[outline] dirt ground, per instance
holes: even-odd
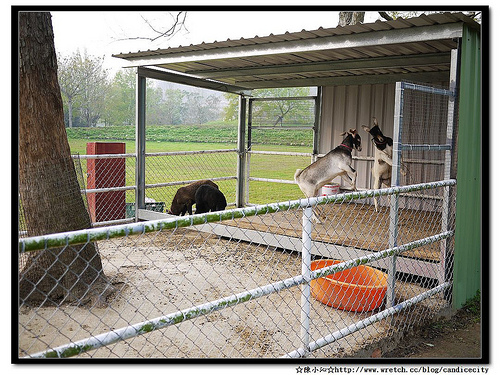
[[[404,339],[396,350],[387,353],[381,354],[382,357],[387,358],[401,357],[406,358],[417,358],[421,359],[428,358],[482,358],[482,348],[480,314],[480,305],[478,300],[474,300],[456,313],[452,318],[441,318],[428,326],[424,329],[414,333],[410,336]]]
[[[103,241],[99,246],[104,268],[113,285],[119,290],[107,307],[81,307],[69,305],[31,309],[25,306],[20,309],[19,355],[23,356],[132,324],[194,306],[209,300],[214,300],[296,275],[301,270],[301,258],[297,254],[235,241],[227,241],[201,232],[178,228],[174,233],[164,232],[116,240]],[[81,358],[199,358],[203,357],[232,358],[237,357],[276,358],[300,346],[299,332],[293,327],[300,327],[300,310],[301,292],[299,288],[294,288],[192,320],[84,354]],[[439,353],[437,341],[442,334],[444,343],[456,349],[462,342],[467,355],[474,355],[470,348],[476,344],[479,351],[479,337],[475,340],[469,338],[470,332],[463,332],[459,338],[454,328],[462,328],[467,315],[459,313],[452,320],[431,325],[409,338],[405,337],[397,352],[372,354],[376,357],[409,357],[415,355],[432,356],[421,351],[426,348],[437,357],[450,356],[451,350],[445,348]],[[314,353],[314,357],[330,358],[353,355],[363,345],[377,342],[378,338],[386,336],[390,324],[382,320]],[[311,307],[311,324],[313,337],[353,324],[372,313],[357,314],[330,308],[314,300]],[[420,303],[413,312],[407,311],[400,316],[401,324],[409,324],[419,316],[429,316],[442,307],[443,301],[436,295]],[[406,283],[397,288],[397,301],[424,292],[421,286]],[[471,331],[479,334],[477,327]],[[453,357],[463,357],[462,352]]]
[[[57,307],[47,306],[37,308],[21,307],[19,313],[19,356],[21,357],[157,317],[163,316],[211,301],[295,276],[301,269],[301,257],[297,254],[242,242],[224,240],[203,232],[179,228],[173,232],[168,231],[99,242],[99,249],[106,274],[117,291],[104,306],[77,306],[64,304]],[[277,358],[300,347],[301,288],[295,287],[168,327],[81,354],[80,358]],[[373,312],[357,313],[335,309],[313,300],[310,309],[311,337],[319,337],[339,327],[350,326],[359,320],[370,316]],[[385,335],[389,325],[385,321],[375,323],[315,352],[314,357],[332,358],[356,352],[359,346]],[[406,299],[408,293],[420,293],[422,288],[414,284],[411,289],[402,286],[395,298]],[[425,301],[422,305],[428,312],[439,307],[441,300],[437,297]]]

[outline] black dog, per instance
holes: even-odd
[[[196,214],[205,213],[211,211],[221,211],[225,209],[227,205],[226,199],[224,195],[220,190],[209,185],[201,185],[197,190],[195,195],[196,209]]]

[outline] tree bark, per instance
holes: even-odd
[[[19,191],[28,235],[33,236],[90,228],[91,222],[82,197],[73,161],[72,161],[64,123],[63,103],[57,78],[57,64],[50,12],[20,12],[19,17],[19,137],[18,141],[19,173]],[[20,255],[19,290],[21,303],[32,304],[61,303],[61,299],[65,301],[84,303],[91,298],[96,302],[105,297],[108,286],[96,244],[90,242],[85,245],[44,250]]]
[[[355,24],[364,22],[364,18],[365,12],[339,12],[339,22],[338,26],[342,26],[353,25]]]

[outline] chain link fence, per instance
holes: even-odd
[[[109,227],[19,239],[19,284],[24,287],[19,301],[18,332],[18,354],[20,358],[58,357],[107,358],[194,358],[311,357],[328,358],[349,356],[382,339],[399,339],[408,331],[426,323],[449,304],[452,280],[455,183],[449,176],[453,169],[448,94],[434,91],[414,90],[417,95],[431,95],[431,99],[417,99],[420,107],[440,101],[443,114],[430,122],[423,133],[416,133],[411,124],[428,115],[415,110],[411,101],[406,99],[404,112],[412,114],[410,122],[401,124],[402,138],[395,137],[395,150],[401,144],[402,168],[409,167],[399,186],[378,190],[367,190],[299,200],[293,200],[302,195],[291,179],[296,168],[308,166],[311,154],[247,150],[247,201],[255,206],[227,210],[222,212],[133,223],[135,214],[135,154],[88,155],[75,159],[80,163],[94,227],[115,224]],[[231,206],[236,201],[236,149],[146,154],[146,209],[165,213],[178,187],[202,179],[210,179],[216,182]],[[60,292],[55,294],[27,276],[34,269],[40,270],[46,280],[55,280],[52,271],[57,267],[77,281],[85,273],[86,299],[64,298],[72,292],[73,285],[55,283]],[[93,184],[92,171],[112,178],[105,186]],[[372,204],[374,196],[382,198],[382,208],[376,213]],[[114,193],[105,207],[95,197]],[[312,209],[323,224],[315,224],[310,220]],[[279,123],[263,123],[258,126],[287,128]],[[312,114],[311,100],[307,99],[307,109],[301,112]],[[105,217],[92,216],[96,206]],[[95,282],[88,279],[89,269],[96,275]],[[307,124],[314,118],[305,116]],[[423,145],[440,144],[436,148]]]
[[[236,196],[236,164],[237,154],[235,149],[178,152],[146,153],[146,209],[161,213],[167,212],[178,188],[192,182],[204,179],[210,179],[216,183],[225,196],[229,207],[235,205]],[[99,155],[72,155],[77,170],[84,200],[87,204],[88,209],[94,227],[125,223],[135,221],[136,161],[136,154],[103,154]],[[19,206],[20,218],[19,225],[21,237],[26,235],[22,206]]]
[[[425,200],[430,192],[443,196],[444,189],[451,190],[450,199],[454,202],[454,180],[442,182],[292,201],[158,221],[122,225],[20,240],[20,253],[43,253],[57,247],[59,255],[78,246],[96,246],[109,287],[102,297],[84,304],[59,302],[48,296],[35,306],[28,297],[19,301],[19,357],[61,357],[78,355],[83,358],[212,358],[304,356],[319,357],[339,357],[351,355],[367,345],[424,323],[448,304],[446,295],[449,285],[450,275],[441,276],[449,259],[441,257],[442,243],[451,239],[455,220],[451,216],[446,229],[442,224],[443,206],[431,211],[423,211],[413,206],[398,209],[398,247],[389,247],[387,241],[391,218],[387,212],[376,213],[364,198],[378,194],[394,196],[409,191]],[[341,275],[357,288],[344,293],[344,300],[336,293],[329,294],[325,284],[314,286],[314,278],[333,282],[327,274]],[[316,270],[308,263],[324,259],[337,259],[342,263]],[[307,217],[311,205],[323,217],[323,224],[313,224]],[[362,291],[372,284],[386,286],[381,296],[373,296]],[[386,278],[392,267],[396,269],[394,281]],[[358,269],[367,265],[371,266],[369,274]],[[26,267],[36,267],[36,258]],[[350,311],[349,303],[360,311]],[[321,292],[329,295],[321,301]],[[395,296],[388,302],[387,294]],[[33,283],[33,293],[39,287]]]

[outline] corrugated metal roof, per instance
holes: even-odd
[[[360,84],[366,77],[366,83],[388,80],[400,80],[402,75],[411,80],[426,81],[416,77],[425,73],[430,80],[443,80],[449,69],[449,52],[457,47],[457,37],[461,36],[463,22],[478,27],[475,21],[461,13],[441,13],[409,18],[331,28],[290,32],[278,35],[271,34],[263,37],[245,38],[169,48],[116,54],[112,56],[127,60],[130,66],[150,66],[249,89],[276,87],[311,86],[333,84],[345,84],[351,78],[357,78]],[[421,56],[431,56],[431,61],[422,60]]]

